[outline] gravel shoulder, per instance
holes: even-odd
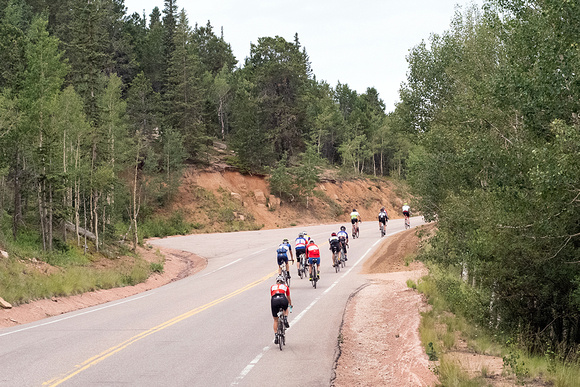
[[[436,386],[437,378],[431,370],[434,366],[433,362],[429,362],[420,341],[418,330],[421,318],[420,312],[426,310],[427,304],[421,295],[408,287],[406,283],[408,279],[415,281],[428,273],[421,263],[413,261],[405,263],[416,251],[420,242],[413,229],[388,237],[382,244],[375,254],[363,264],[362,273],[367,276],[368,282],[350,297],[345,310],[339,345],[339,356],[336,363],[335,378],[331,383],[332,386]]]

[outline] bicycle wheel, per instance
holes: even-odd
[[[315,263],[312,263],[312,286],[316,289],[318,277],[317,275],[317,271]]]
[[[286,285],[289,287],[290,287],[290,275],[288,271],[286,271],[285,274]]]
[[[278,339],[278,343],[280,350],[282,350],[283,342],[284,329],[283,318],[283,309],[280,309],[280,311],[278,314],[278,321],[277,332],[276,334]]]

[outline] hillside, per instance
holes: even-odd
[[[381,206],[385,206],[389,216],[395,218],[400,217],[399,210],[403,202],[398,193],[404,191],[386,179],[371,180],[362,178],[355,180],[344,181],[332,176],[327,172],[317,186],[314,198],[310,198],[308,208],[306,208],[305,200],[290,202],[282,201],[270,193],[266,177],[255,175],[246,175],[224,168],[201,169],[191,167],[185,172],[183,181],[173,203],[167,211],[169,213],[179,212],[188,220],[197,224],[198,229],[193,232],[209,232],[232,231],[262,228],[266,229],[331,222],[348,222],[348,215],[355,207],[364,220],[374,220]]]

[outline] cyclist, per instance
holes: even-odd
[[[291,259],[293,263],[294,261],[291,245],[289,243],[288,239],[284,238],[283,241],[278,247],[276,251],[277,252],[278,274],[281,274],[281,266],[284,262],[286,266],[286,270],[288,274],[288,278],[291,278],[289,268],[289,263],[288,254],[289,252]]]
[[[378,215],[379,229],[382,230],[381,226],[381,224],[384,228],[386,234],[386,224],[388,220],[388,215],[385,209],[385,207],[382,207]]]
[[[315,243],[313,239],[309,239],[311,240],[307,246],[306,253],[310,267],[309,274],[310,272],[310,280],[312,280],[312,266],[315,262],[316,263],[317,269],[317,274],[318,280],[320,277],[320,253],[319,248]]]
[[[360,215],[354,208],[350,215],[352,226],[353,224],[353,233],[354,235],[354,230],[358,230],[358,222],[361,222],[362,224],[362,219]]]
[[[304,231],[302,233],[304,238],[305,238],[308,243],[311,239],[311,237],[306,233],[308,232]]]
[[[300,255],[302,254],[306,254],[306,251],[307,239],[305,238],[303,233],[299,233],[298,238],[296,238],[295,243],[295,251],[297,259],[297,267],[299,274],[301,270],[305,270],[306,259],[303,261],[300,260]]]
[[[276,335],[277,329],[278,320],[277,313],[281,307],[284,311],[284,324],[286,328],[289,328],[289,324],[287,320],[288,312],[288,306],[292,307],[289,287],[285,284],[285,280],[282,275],[278,275],[276,279],[276,284],[272,285],[270,289],[271,297],[271,310],[274,321],[273,328]],[[279,339],[275,336],[274,344],[278,344],[277,339]]]
[[[337,258],[339,256],[337,255],[340,251],[341,247],[340,239],[334,231],[329,239],[329,245],[330,245],[329,249],[332,252],[333,266],[334,267],[339,264],[335,258],[335,253]]]
[[[402,211],[406,221],[408,222],[408,218],[410,217],[410,207],[407,203],[403,203],[405,204],[402,207]]]
[[[344,253],[345,257],[345,261],[347,260],[347,256],[348,238],[348,234],[346,231],[346,227],[341,225],[340,230],[337,234],[338,237],[341,244],[341,247]]]

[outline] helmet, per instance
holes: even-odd
[[[346,227],[345,226],[341,226],[340,229],[342,231],[346,230]]]
[[[283,241],[283,243],[287,243],[290,241],[286,238],[284,238]]]
[[[338,235],[334,232],[332,232],[331,236],[335,236]]]
[[[306,233],[308,232],[304,231],[302,232],[303,236],[306,236],[308,234]]]
[[[298,235],[298,237],[303,237],[304,235],[301,231]]]
[[[276,278],[276,282],[279,283],[284,283],[285,281],[285,280],[284,276],[280,274],[280,276],[279,274]]]
[[[353,212],[356,212],[356,209],[353,209]]]
[[[313,239],[311,238],[309,242],[309,244],[314,244],[315,243]]]
[[[385,207],[383,206],[381,209],[381,211],[385,211]]]
[[[404,204],[405,206],[408,205],[406,202]]]

